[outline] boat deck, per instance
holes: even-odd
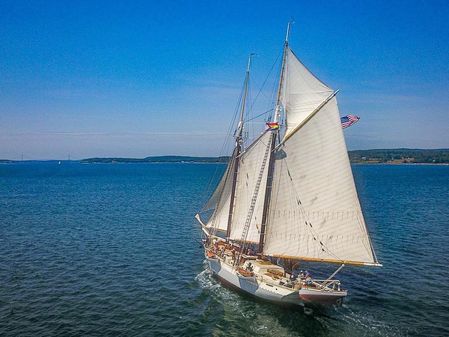
[[[341,289],[339,280],[314,280],[308,275],[301,275],[294,277],[285,271],[284,268],[269,261],[254,255],[241,254],[239,262],[239,266],[236,270],[240,277],[257,280],[258,282],[290,291],[301,291],[310,294],[328,294],[332,293],[335,296],[346,296],[347,292]],[[236,251],[234,246],[224,242],[220,242],[205,251],[208,258],[215,258],[229,267],[234,269],[238,260]]]

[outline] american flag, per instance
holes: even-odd
[[[360,117],[359,117],[355,115],[349,115],[341,117],[341,124],[343,129],[346,128],[359,121]]]

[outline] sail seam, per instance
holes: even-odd
[[[341,259],[326,246],[328,245],[323,244],[323,242],[316,237],[320,236],[316,234],[318,233],[313,229],[313,226],[305,210],[305,207],[300,202],[296,205],[298,209],[303,215],[304,219],[304,221],[308,230],[312,235],[314,242],[319,242],[320,244],[320,248],[324,251],[323,247],[325,248],[328,254],[333,256],[337,259],[343,261],[342,259]],[[285,165],[288,175],[290,179],[292,188],[294,193],[297,200],[300,200],[297,189],[296,188],[289,169],[288,166],[287,160],[284,158]]]

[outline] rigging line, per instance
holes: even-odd
[[[377,261],[377,257],[375,252],[374,249],[368,229],[365,222],[364,223],[364,218],[360,203],[360,202],[357,195],[358,207],[361,211],[356,213],[356,217],[359,230],[363,233],[368,237],[368,247],[366,244],[365,240],[361,240],[363,245],[367,251],[372,253],[373,257],[374,260]],[[357,194],[357,191],[354,192]]]
[[[223,156],[227,146],[228,146],[229,142],[230,141],[233,127],[234,127],[235,121],[237,118],[238,111],[242,100],[243,94],[243,87],[242,89],[239,98],[236,105],[234,109],[234,114],[232,119],[230,123],[229,124],[225,139],[224,140],[221,148],[219,152],[219,156]],[[218,170],[218,167],[217,167],[214,174],[213,178],[215,178],[216,174]],[[214,179],[212,179],[211,178],[210,184],[211,184]]]
[[[244,127],[243,139],[244,149],[246,146],[247,141],[253,137],[254,131],[254,127],[255,126],[252,125]],[[252,90],[251,83],[252,85],[252,80],[249,76],[248,79],[248,93],[247,98],[248,102],[252,102]],[[253,111],[252,108],[252,104],[250,107],[246,109],[246,117],[252,116],[251,115]],[[243,120],[243,124],[245,123]],[[251,130],[251,135],[250,133]],[[246,136],[245,134],[246,131]]]
[[[242,242],[242,248],[239,254],[237,261],[237,267],[242,255],[246,250],[249,244],[246,240],[250,229],[252,220],[253,218],[260,187],[265,170],[266,162],[268,158],[270,151],[270,140],[266,145],[265,153],[259,170],[259,174],[255,185],[246,219],[245,224],[242,230],[241,240]]]
[[[253,107],[259,96],[264,88],[267,81],[273,71],[274,68],[276,64],[277,64],[280,57],[282,53],[279,53],[275,61],[272,65],[269,72],[268,73],[266,77],[253,102],[250,108],[251,111]]]
[[[361,240],[363,245],[368,252],[371,252],[375,261],[378,262],[377,258],[372,242],[366,223],[364,225],[364,221],[363,213],[361,209],[360,201],[358,201],[359,205],[360,212],[356,212],[356,217],[359,230],[363,233],[368,237],[368,247],[366,244],[365,240]]]
[[[278,81],[274,80],[270,91],[272,96],[268,97],[268,107],[272,107],[275,106],[276,102],[276,96],[277,92],[276,88],[278,83]],[[272,119],[272,115],[271,115],[266,119],[267,121]],[[279,65],[278,73],[282,67],[283,66]]]
[[[375,254],[374,250],[372,246],[371,240],[368,232],[365,225],[363,226],[358,214],[356,214],[357,222],[359,226],[359,229],[363,231],[361,232],[364,233],[368,236],[368,245],[371,247],[367,247],[366,244],[367,243],[363,240],[361,240],[363,245],[367,251],[371,252],[375,261],[377,261],[377,258]],[[362,228],[364,227],[366,228]]]
[[[310,231],[313,237],[314,241],[316,241],[320,243],[320,245],[321,249],[325,248],[328,253],[333,256],[338,260],[344,261],[336,255],[320,240],[319,241],[317,233],[314,229],[308,217],[304,207],[301,202],[296,188],[290,172],[286,158],[282,159],[284,160],[289,178],[290,178],[292,188],[295,195],[297,202],[297,206],[302,214],[303,214],[305,221],[304,221],[308,230]]]
[[[239,108],[241,104],[243,95],[244,88],[242,86],[242,89],[239,98],[235,107],[233,117],[228,127],[228,129],[226,135],[227,135],[224,140],[221,148],[219,154],[220,158],[224,153],[226,149],[229,144],[234,126],[238,113]],[[206,196],[211,194],[212,186],[213,183],[217,178],[219,170],[219,165],[216,165],[216,167],[213,174],[210,179],[208,185],[203,194],[202,199],[205,199]],[[201,212],[205,204],[196,212]],[[206,202],[207,204],[207,199]]]
[[[245,123],[249,122],[266,114],[270,112],[274,111],[274,108],[272,108],[268,110],[253,117],[245,121]]]
[[[257,145],[258,142],[262,142],[262,138],[265,133],[269,131],[267,130],[263,132],[255,139],[253,141],[242,153],[240,153],[238,157],[240,157],[247,152],[252,148]]]
[[[220,152],[223,153],[228,145],[231,138],[230,136],[240,109],[245,102],[244,99],[245,91],[248,87],[248,79],[249,81],[248,75],[246,75],[244,84],[241,91],[236,107],[235,107],[233,119],[229,126],[228,131],[228,136],[225,140],[222,148]],[[230,160],[227,166],[227,171],[226,175],[223,189],[220,191],[218,200],[215,204],[215,208],[214,211],[209,219],[209,222],[212,218],[212,225],[214,234],[216,233],[218,225],[216,216],[218,207],[222,201],[223,193],[225,186],[231,172],[228,168],[232,168],[235,163],[235,153],[236,147],[234,147]],[[218,170],[218,165],[214,174],[214,178],[211,182],[216,179],[216,177]],[[232,135],[236,136],[237,129]],[[234,136],[232,138],[234,141]]]

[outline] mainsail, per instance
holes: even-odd
[[[286,117],[287,130],[284,139],[274,152],[274,170],[263,253],[272,256],[307,260],[361,264],[377,264],[367,231],[354,183],[339,117],[337,102],[332,90],[326,86],[308,71],[287,47],[286,64],[286,84],[284,88],[282,100]]]
[[[257,195],[249,226],[249,231],[243,241],[258,243],[259,241],[262,219],[262,215],[264,203],[264,194],[267,178],[267,166],[261,171],[262,163],[270,141],[271,133],[265,132],[248,147],[245,152],[241,155],[236,190],[232,225],[230,238],[234,240],[242,240],[242,236],[245,224],[250,208],[259,175],[262,174],[262,178]]]

